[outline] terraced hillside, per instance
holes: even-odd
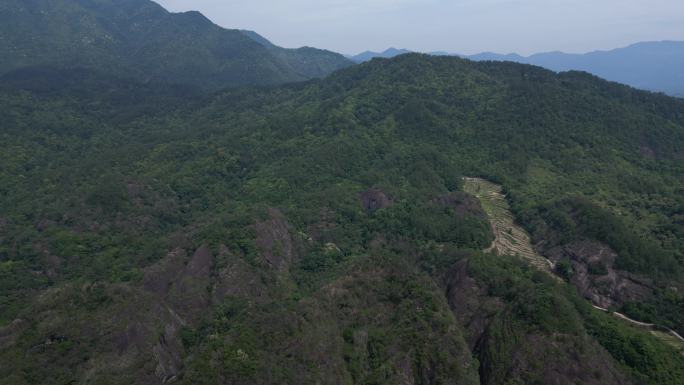
[[[535,252],[528,234],[523,228],[516,224],[501,186],[480,178],[464,178],[464,190],[479,199],[490,220],[495,238],[490,248],[484,251],[494,252],[500,255],[517,255],[539,269],[550,272],[553,268],[553,264],[548,260]]]
[[[501,186],[480,178],[464,178],[464,190],[478,198],[490,220],[495,239],[486,252],[494,252],[499,255],[517,255],[532,265],[544,271],[551,273],[554,268],[553,263],[536,252],[531,243],[529,234],[523,228],[516,224],[508,202]],[[634,327],[648,330],[657,338],[676,349],[680,354],[684,354],[684,342],[679,334],[669,329],[665,331],[653,324],[640,322],[632,319],[619,312],[615,312],[594,305],[595,308],[611,314],[626,321]]]

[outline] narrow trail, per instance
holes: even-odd
[[[634,325],[651,330],[656,336],[661,337],[661,335],[669,336],[674,338],[678,340],[682,343],[684,343],[684,337],[683,337],[675,331],[668,328],[660,327],[654,324],[641,322],[630,318],[622,313],[617,312],[613,312],[608,309],[604,308],[594,305],[592,305],[594,308],[610,314],[616,317],[624,320]],[[680,343],[675,346],[682,349],[682,354],[684,354],[684,349]],[[661,330],[658,329],[665,329]]]
[[[521,227],[515,223],[515,218],[511,212],[510,207],[501,186],[480,178],[469,178],[464,179],[464,191],[478,198],[491,223],[495,238],[492,244],[485,252],[494,252],[498,255],[518,256],[532,265],[560,280],[553,272],[555,267],[553,263],[536,252],[532,246],[529,234]],[[647,329],[656,337],[662,341],[678,349],[684,356],[684,338],[673,330],[655,325],[634,320],[621,313],[611,311],[592,304],[594,308],[603,311],[623,320],[637,327]]]

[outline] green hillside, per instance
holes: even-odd
[[[143,84],[83,70],[38,70],[11,72],[0,78],[1,139],[0,175],[0,376],[9,384],[105,383],[110,384],[578,384],[680,384],[684,374],[684,356],[648,332],[593,308],[590,301],[605,302],[637,319],[681,331],[684,311],[684,221],[684,101],[634,90],[581,73],[556,74],[536,67],[411,54],[341,70],[327,78],[278,87],[229,90],[209,96],[154,82]],[[462,176],[481,177],[502,185],[518,222],[529,232],[537,252],[554,262],[560,280],[515,258],[484,253],[494,239],[485,211],[474,196],[463,192]]]
[[[319,78],[324,77],[335,71],[352,65],[352,63],[339,54],[329,51],[322,50],[310,47],[304,47],[293,49],[283,48],[275,45],[265,38],[255,32],[242,30],[242,33],[265,47],[277,58],[288,64],[290,68],[304,79]]]
[[[298,81],[324,76],[333,71],[353,64],[341,55],[318,49],[287,50],[275,48],[270,50],[239,32],[218,27],[198,12],[170,13],[154,2],[147,0],[9,0],[0,5],[0,56],[4,57],[0,65],[0,73],[6,73],[19,68],[49,66],[53,67],[94,69],[123,77],[132,77],[145,82],[165,82],[192,85],[211,90],[244,85],[267,85]]]

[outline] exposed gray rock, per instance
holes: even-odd
[[[610,247],[601,243],[592,241],[577,241],[564,246],[551,249],[546,252],[550,260],[557,262],[564,259],[569,259],[574,272],[570,282],[577,288],[579,293],[597,306],[604,308],[619,307],[626,303],[643,301],[653,296],[654,290],[653,284],[647,279],[616,268],[615,263],[618,256]]]
[[[231,253],[226,246],[221,246],[219,252],[219,256],[226,261],[224,266],[219,270],[215,278],[212,290],[212,302],[216,304],[222,303],[225,299],[230,297],[247,298],[251,300],[258,300],[267,298],[266,288],[260,277],[244,259]]]
[[[263,221],[260,221],[255,224],[256,238],[256,245],[267,263],[277,271],[281,272],[287,270],[293,261],[294,247],[292,238],[290,232],[290,225],[279,210],[272,208],[268,210],[269,218]]]
[[[383,208],[390,207],[393,203],[392,199],[389,197],[382,191],[378,189],[370,189],[360,193],[360,198],[364,209],[368,212],[373,212]]]

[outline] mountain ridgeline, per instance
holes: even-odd
[[[373,59],[374,58],[392,58],[404,54],[411,53],[411,51],[404,49],[390,48],[382,52],[366,51],[357,55],[350,57],[351,60],[357,63],[362,63]]]
[[[605,79],[629,85],[636,88],[657,92],[662,92],[670,95],[684,97],[684,74],[681,70],[684,66],[684,42],[668,41],[660,42],[644,42],[631,45],[627,47],[606,51],[597,51],[584,54],[568,54],[560,52],[539,53],[529,56],[523,56],[516,54],[500,54],[488,52],[468,56],[464,55],[451,54],[447,52],[432,52],[431,55],[444,56],[459,56],[477,61],[507,61],[534,65],[550,69],[557,72],[572,71],[584,71]],[[375,52],[368,52],[352,57],[355,62],[364,62],[376,57],[389,58],[411,52],[407,50],[397,50],[392,48],[381,53]]]
[[[170,13],[154,2],[145,0],[6,0],[0,6],[0,74],[28,66],[96,69],[123,77],[131,77],[141,81],[163,82],[190,85],[212,90],[228,87],[248,85],[272,85],[324,76],[354,63],[340,55],[329,51],[307,48],[289,50],[253,40],[242,32],[218,27],[198,12]]]
[[[0,4],[3,61],[0,81],[0,376],[3,385],[103,384],[180,385],[208,384],[607,385],[681,385],[684,378],[684,346],[674,333],[684,334],[684,100],[612,83],[580,71],[558,73],[530,65],[415,54],[370,61],[321,76],[350,62],[330,53],[309,48],[291,50],[278,47],[254,32],[220,29],[196,13],[172,14],[144,0],[9,1]],[[505,250],[523,250],[529,258]]]
[[[535,65],[550,69],[558,72],[574,70],[588,72],[605,79],[629,85],[641,89],[665,93],[676,96],[684,97],[684,73],[679,69],[684,68],[684,42],[664,41],[660,42],[644,42],[609,51],[597,51],[584,54],[569,54],[558,52],[542,53],[525,57],[513,54],[509,55],[502,55],[485,53],[468,57],[473,60],[503,60]]]

